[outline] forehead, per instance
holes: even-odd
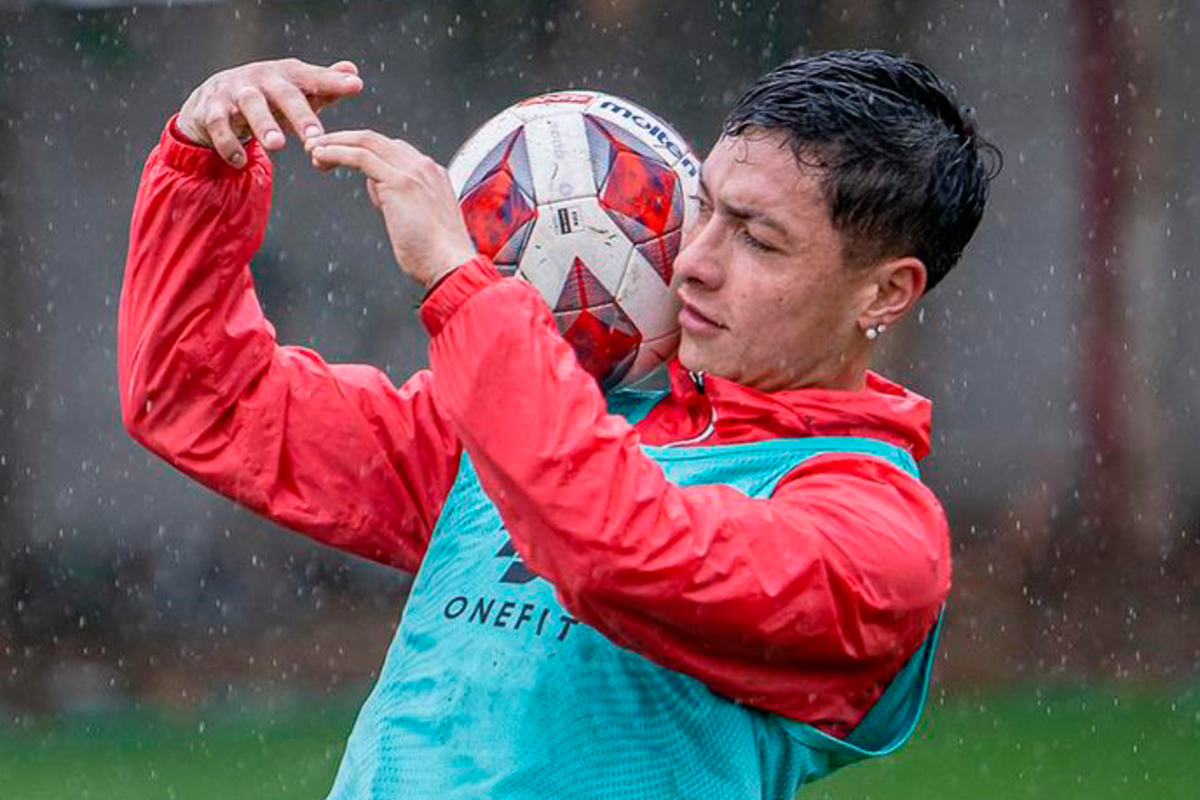
[[[718,200],[766,214],[784,224],[823,225],[831,228],[828,211],[819,181],[819,170],[799,163],[790,144],[783,134],[761,131],[753,131],[737,136],[724,136],[717,141],[703,166],[702,178],[707,189]]]

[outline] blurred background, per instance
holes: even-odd
[[[912,746],[901,755],[833,777],[805,797],[1193,797],[1200,772],[1200,480],[1200,375],[1200,274],[1199,4],[1192,0],[956,0],[758,1],[545,0],[385,2],[42,3],[0,0],[0,772],[4,797],[324,797],[351,723],[390,639],[407,591],[408,577],[322,548],[231,507],[138,449],[121,428],[116,388],[115,323],[130,212],[142,163],[168,118],[209,73],[249,60],[289,55],[321,63],[354,59],[367,83],[365,95],[325,114],[328,128],[368,126],[408,138],[444,162],[479,123],[521,97],[563,87],[593,87],[632,97],[670,119],[701,154],[712,144],[725,111],[753,76],[793,54],[842,47],[883,47],[916,56],[954,84],[1006,158],[981,229],[957,270],[887,342],[881,371],[935,400],[935,446],[924,476],[946,505],[955,533],[955,584],[930,707]],[[355,178],[316,175],[294,148],[276,156],[275,204],[265,244],[254,265],[260,298],[284,342],[312,345],[329,359],[376,363],[398,382],[426,362],[426,341],[412,311],[419,297],[393,266],[382,227]]]

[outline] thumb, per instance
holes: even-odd
[[[314,94],[309,96],[310,105],[314,112],[318,112],[341,99],[346,95],[338,94],[329,95],[321,94]],[[330,65],[328,69],[340,72],[349,75],[357,76],[359,73],[357,66],[352,62],[348,60],[341,60]]]

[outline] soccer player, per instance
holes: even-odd
[[[530,285],[500,275],[472,246],[444,170],[407,143],[370,131],[323,132],[316,110],[363,88],[352,64],[319,67],[294,61],[256,63],[216,74],[192,93],[148,159],[136,204],[120,312],[119,368],[124,421],[135,438],[190,476],[273,520],[326,544],[417,574],[399,631],[351,734],[331,798],[790,798],[801,785],[857,760],[891,752],[908,738],[922,706],[950,572],[949,528],[939,503],[916,475],[930,444],[930,402],[868,370],[876,343],[954,266],[981,218],[989,182],[988,150],[944,83],[919,63],[880,51],[852,51],[794,59],[765,74],[738,100],[703,166],[698,220],[675,264],[683,333],[668,392],[602,394],[557,332],[546,305]],[[248,263],[264,236],[271,190],[270,159],[289,134],[299,137],[316,167],[361,171],[403,272],[428,289],[419,315],[431,338],[430,366],[397,388],[370,366],[328,364],[310,350],[279,345],[255,298]]]

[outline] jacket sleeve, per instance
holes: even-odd
[[[249,165],[241,171],[226,166],[213,151],[186,143],[173,129],[173,120],[146,163],[135,205],[119,314],[118,366],[123,421],[133,437],[187,475],[259,513],[322,543],[409,571],[418,567],[441,507],[455,477],[461,446],[432,398],[432,373],[420,372],[397,390],[381,371],[362,365],[330,365],[309,349],[279,346],[256,298],[248,262],[262,243],[270,206],[272,164],[256,142],[248,147]]]
[[[934,622],[950,585],[947,526],[939,505],[925,486],[884,461],[823,455],[792,471],[769,499],[753,499],[726,485],[678,487],[640,450],[638,433],[622,418],[607,414],[604,398],[556,332],[548,310],[531,288],[515,280],[501,280],[482,259],[452,275],[421,309],[431,334],[436,396],[456,428],[526,565],[553,583],[565,608],[618,644],[698,678],[717,691],[754,706],[802,719],[805,704],[797,685],[820,691],[823,680],[860,679],[865,691],[878,690],[917,647]],[[812,679],[808,684],[778,678],[800,673]],[[852,693],[844,698],[848,708],[865,707]]]

